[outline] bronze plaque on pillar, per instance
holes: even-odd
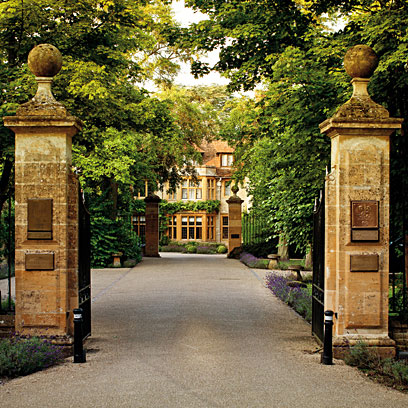
[[[368,255],[350,255],[350,272],[377,272],[379,269],[379,259],[378,254],[372,254]]]
[[[379,201],[351,201],[351,240],[354,242],[363,241],[379,241]]]
[[[34,199],[28,199],[28,227],[27,238],[30,240],[48,240],[52,239],[52,217],[53,199],[40,199],[36,198]]]
[[[25,256],[25,270],[54,270],[54,253],[27,253]]]

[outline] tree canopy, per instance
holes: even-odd
[[[192,145],[198,139],[178,126],[170,110],[169,102],[152,97],[141,86],[144,80],[170,81],[177,69],[175,57],[184,58],[189,54],[167,44],[162,33],[175,23],[170,12],[170,5],[165,1],[91,0],[69,1],[29,0],[23,1],[11,0],[0,4],[0,39],[2,43],[0,50],[0,84],[2,95],[0,110],[1,116],[13,115],[18,105],[28,100],[34,94],[36,86],[33,76],[28,72],[26,63],[28,52],[38,43],[51,43],[60,50],[64,58],[63,68],[54,81],[53,90],[56,99],[64,103],[70,113],[76,115],[85,122],[84,130],[74,138],[74,164],[81,169],[81,177],[95,193],[99,190],[95,186],[110,186],[115,190],[119,182],[126,190],[129,185],[139,189],[147,178],[153,189],[163,181],[177,182],[176,168],[182,166],[193,150]],[[13,136],[9,130],[1,126],[0,131],[1,164],[4,170],[8,169],[13,160]],[[3,172],[5,186],[7,173]]]
[[[256,101],[246,99],[233,102],[232,112],[222,131],[222,135],[236,148],[237,179],[249,178],[249,190],[253,198],[253,211],[267,215],[273,234],[283,233],[289,241],[304,250],[311,239],[313,202],[323,184],[325,171],[329,163],[330,141],[319,132],[318,124],[333,114],[351,95],[352,88],[342,66],[343,57],[349,47],[362,43],[372,46],[380,58],[380,64],[371,81],[369,90],[374,100],[386,106],[392,116],[407,118],[408,75],[405,69],[408,58],[408,3],[399,1],[310,2],[291,2],[280,2],[282,14],[289,3],[298,10],[291,15],[294,25],[299,19],[308,25],[301,24],[301,42],[295,34],[276,51],[271,48],[270,40],[249,29],[272,23],[279,2],[250,1],[242,5],[231,2],[205,2],[193,1],[189,3],[202,10],[209,9],[210,22],[198,23],[191,31],[197,48],[221,44],[220,61],[213,67],[231,78],[231,88],[249,88],[262,81],[263,90],[258,92]],[[403,136],[407,124],[405,120],[403,132],[392,137],[392,185],[399,186],[408,175],[408,166],[403,152],[408,148]],[[264,11],[265,16],[259,15],[252,26],[251,18],[241,20],[240,30],[232,30],[228,22],[232,22],[233,16],[242,13],[244,7],[248,7],[248,14],[259,13],[256,9]],[[343,28],[331,29],[323,11],[342,16]],[[242,52],[230,45],[244,42],[249,32],[255,37],[248,44],[258,41],[266,46],[242,48]],[[395,216],[402,212],[401,188],[394,188],[393,193],[393,210]],[[206,33],[209,37],[203,46],[199,25],[208,25],[213,30]],[[245,76],[246,67],[256,61],[257,70],[251,77]],[[272,32],[281,32],[277,18],[268,28]],[[259,62],[259,48],[266,51]],[[232,38],[222,40],[222,32]],[[235,64],[227,63],[231,58]],[[216,26],[220,31],[215,35]]]

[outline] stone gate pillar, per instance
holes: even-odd
[[[390,118],[387,110],[373,101],[367,91],[368,81],[378,64],[378,58],[369,46],[357,45],[346,52],[344,63],[347,73],[353,78],[352,82],[354,91],[350,100],[338,109],[335,115],[320,125],[321,132],[327,134],[331,139],[331,170],[326,179],[325,238],[325,309],[335,311],[334,330],[334,356],[341,356],[344,345],[355,345],[359,340],[377,348],[382,355],[393,355],[395,351],[394,341],[388,337],[389,236],[389,181],[390,135],[401,127],[402,119]]]
[[[146,208],[145,216],[146,218],[145,243],[145,256],[150,257],[160,257],[159,252],[159,204],[161,200],[157,195],[151,193],[145,198]]]
[[[4,118],[4,124],[15,132],[15,266],[16,306],[15,327],[17,331],[27,334],[44,334],[48,336],[65,336],[72,333],[70,325],[70,311],[78,305],[77,274],[77,243],[78,189],[76,179],[71,170],[71,149],[72,137],[81,127],[81,122],[76,118],[68,114],[64,106],[56,101],[51,92],[51,84],[53,77],[61,70],[62,58],[60,53],[53,45],[43,44],[34,48],[29,54],[28,64],[38,83],[37,93],[31,101],[20,106],[17,110],[16,116]]]
[[[242,244],[242,213],[241,206],[243,202],[241,198],[236,195],[239,190],[235,184],[232,189],[233,195],[227,200],[228,206],[229,224],[228,247],[228,253],[232,252],[234,248],[240,247]]]

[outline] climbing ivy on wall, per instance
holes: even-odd
[[[220,207],[220,200],[191,201],[186,201],[168,202],[164,200],[160,204],[160,211],[166,214],[173,214],[182,211],[206,211],[207,213],[211,213],[218,212]]]
[[[220,200],[190,201],[185,201],[169,202],[165,200],[162,200],[159,205],[159,227],[161,235],[167,230],[168,226],[168,216],[182,211],[205,211],[209,214],[219,211],[220,205]],[[133,213],[144,214],[146,207],[144,200],[134,200],[131,205]]]
[[[162,200],[159,205],[160,216],[163,216],[183,211],[205,211],[209,214],[219,211],[220,205],[220,200],[189,201],[185,201],[169,202],[165,200]],[[132,204],[132,212],[141,214],[144,213],[146,208],[144,200],[134,200]]]

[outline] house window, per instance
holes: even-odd
[[[137,197],[136,195],[135,198],[139,199],[147,197],[148,193],[148,182],[149,181],[145,180],[144,185],[144,187],[140,188],[137,193]]]
[[[231,194],[231,180],[227,180],[229,181],[224,181],[224,196],[225,196],[229,197]]]
[[[169,216],[169,217],[168,235],[170,239],[177,240],[177,216]]]
[[[233,155],[231,154],[221,154],[221,167],[231,167],[233,164]]]
[[[191,216],[182,216],[182,239],[189,240],[203,239],[202,238],[202,216],[193,216],[189,215]]]
[[[145,237],[146,223],[146,219],[144,214],[140,214],[138,215],[134,215],[132,218],[133,228],[137,235],[144,241]]]
[[[222,216],[222,239],[227,240],[229,236],[229,217],[227,216]]]
[[[202,182],[203,181],[199,180],[195,183],[194,180],[184,180],[182,184],[182,199],[185,200],[191,200],[202,199]]]
[[[215,216],[211,215],[209,216],[207,216],[207,239],[210,240],[215,240]]]
[[[210,200],[215,200],[216,195],[216,191],[215,189],[216,183],[215,179],[208,179],[207,182],[207,199]]]
[[[177,193],[174,191],[169,192],[170,188],[170,183],[168,182],[167,181],[166,185],[167,199],[170,200],[176,200],[177,198]]]

